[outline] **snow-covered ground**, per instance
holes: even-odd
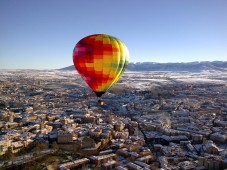
[[[179,72],[130,72],[126,72],[119,83],[117,84],[123,84],[131,87],[140,88],[145,88],[153,86],[157,86],[169,84],[184,83],[194,83],[192,84],[199,83],[212,83],[223,84],[227,85],[227,73],[225,72],[203,72],[199,73]]]
[[[159,86],[168,84],[185,83],[215,83],[224,84],[227,86],[227,72],[203,72],[199,73],[179,72],[125,72],[123,76],[117,84],[118,85],[122,85],[125,87],[130,87],[140,89],[144,89],[148,88],[152,86]],[[32,78],[36,80],[49,80],[54,79],[52,80],[66,81],[68,85],[69,83],[74,84],[78,84],[81,86],[87,87],[84,81],[76,71],[68,71],[50,70],[46,70],[42,71],[38,70],[0,70],[0,80],[4,81],[5,79],[12,78],[16,76],[18,77],[22,76],[24,78]]]

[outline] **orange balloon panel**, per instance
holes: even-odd
[[[99,98],[103,94],[115,83],[119,80],[126,68],[128,64],[129,55],[128,50],[124,43],[118,39],[112,36],[105,34],[94,34],[96,35],[91,35],[84,38],[79,41],[76,45],[73,52],[73,59],[74,65],[77,70],[86,82]]]

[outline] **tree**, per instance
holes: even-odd
[[[53,142],[52,144],[52,148],[55,149],[59,149],[59,147],[57,143],[58,142]]]
[[[44,150],[48,148],[48,145],[45,143],[37,143],[35,148],[35,152],[38,154],[42,151],[40,150]]]
[[[12,148],[10,147],[8,147],[7,151],[5,153],[5,158],[8,160],[10,160],[14,158],[14,153],[12,152]]]

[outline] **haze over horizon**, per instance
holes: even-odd
[[[123,41],[129,49],[130,57],[130,62],[151,62],[166,63],[204,61],[227,61],[227,0],[214,1],[210,0],[198,0],[184,1],[180,0],[146,1],[134,2],[127,0],[123,2],[119,0],[111,2],[102,0],[95,1],[75,1],[71,0],[65,1],[55,0],[43,1],[45,0],[38,1],[20,0],[22,1],[10,0],[8,1],[0,1],[0,19],[1,23],[0,32],[0,69],[57,69],[73,65],[72,58],[72,52],[75,45],[80,39],[88,35],[99,33],[105,33],[115,36]]]

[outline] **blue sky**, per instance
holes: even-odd
[[[98,33],[104,33],[112,35],[119,38],[125,43],[129,50],[130,56],[130,62],[178,62],[207,61],[220,60],[227,61],[227,0],[116,0],[112,1],[102,0],[34,0],[0,0],[0,69],[52,69],[65,67],[73,64],[72,59],[72,51],[76,43],[82,38],[88,35]]]

